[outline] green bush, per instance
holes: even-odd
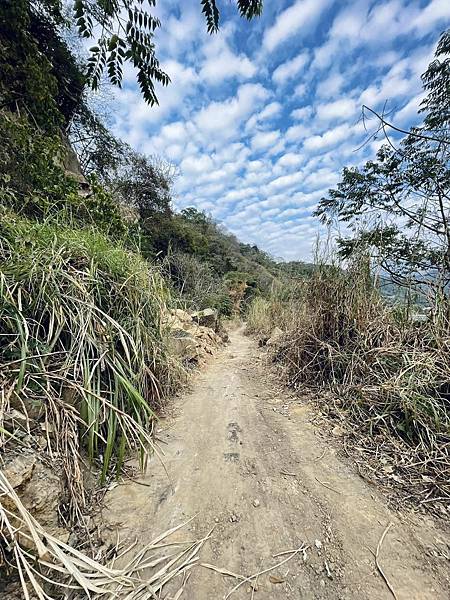
[[[82,225],[90,225],[115,238],[122,238],[126,236],[128,228],[113,197],[98,182],[94,175],[89,178],[90,192],[85,196],[79,195],[79,184],[73,176],[64,169],[68,149],[60,134],[47,134],[31,125],[28,120],[0,110],[0,135],[2,142],[0,149],[0,204],[9,208],[21,215],[41,221],[48,220],[56,220],[63,224],[72,224],[76,227]]]
[[[73,511],[83,504],[82,482],[78,479],[78,448],[80,444],[85,447],[91,460],[102,457],[103,480],[113,459],[119,471],[126,447],[145,447],[155,410],[176,381],[177,365],[171,360],[162,325],[162,316],[169,293],[158,271],[150,268],[144,260],[96,231],[71,229],[54,223],[39,223],[2,210],[0,229],[0,336],[4,341],[0,347],[1,380],[12,392],[11,401],[41,407],[55,428],[54,442],[65,458],[64,470],[72,492]]]
[[[76,182],[66,176],[63,166],[65,151],[61,138],[58,134],[46,134],[31,124],[27,118],[17,116],[5,111],[0,111],[0,135],[2,142],[0,146],[0,202],[16,211],[33,218],[42,219],[60,211],[68,205],[79,202]]]
[[[197,311],[206,308],[216,308],[221,315],[228,316],[232,313],[232,302],[224,284],[211,267],[208,262],[199,260],[196,256],[180,252],[174,252],[165,257],[163,263],[163,272],[171,283],[176,294],[184,305]]]

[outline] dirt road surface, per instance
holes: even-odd
[[[253,597],[257,600],[280,599],[388,600],[394,597],[375,565],[376,549],[387,526],[392,523],[379,550],[379,563],[398,600],[442,600],[450,598],[448,563],[441,555],[448,537],[430,518],[392,511],[379,491],[360,477],[351,462],[342,457],[335,440],[312,423],[312,410],[300,401],[287,404],[290,395],[267,383],[267,366],[254,342],[244,335],[242,328],[231,333],[231,343],[214,358],[204,371],[195,376],[191,391],[175,402],[174,416],[162,421],[160,436],[164,441],[164,462],[171,481],[157,458],[151,458],[146,474],[139,479],[144,485],[128,482],[113,489],[106,495],[105,528],[112,532],[118,528],[122,539],[136,539],[141,546],[160,533],[197,514],[188,527],[190,536],[198,539],[215,525],[212,537],[202,548],[200,560],[246,576],[270,567],[284,558],[272,555],[307,545],[306,554],[300,553],[284,565],[259,577],[256,592],[245,583],[229,597],[236,600]],[[221,600],[234,586],[237,581],[199,566],[194,568],[182,597],[191,600]]]

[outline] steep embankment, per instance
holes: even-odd
[[[355,469],[337,453],[335,440],[315,426],[310,409],[278,388],[267,373],[266,365],[251,339],[245,337],[241,329],[231,333],[231,343],[197,379],[190,393],[174,404],[174,414],[162,423],[159,432],[164,466],[155,458],[150,462],[147,474],[136,483],[127,483],[114,488],[106,496],[104,536],[115,543],[117,530],[122,541],[138,539],[138,549],[163,531],[196,515],[183,537],[199,538],[215,526],[211,540],[203,546],[201,561],[247,576],[264,570],[293,555],[273,556],[303,546],[307,548],[278,568],[259,576],[255,593],[246,581],[231,597],[265,600],[276,598],[359,599],[383,600],[394,596],[381,574],[382,570],[399,600],[435,600],[447,598],[450,588],[444,573],[446,536],[432,520],[390,510],[385,500],[375,488],[359,477]],[[221,599],[240,581],[203,567],[195,567],[182,597],[198,600]]]

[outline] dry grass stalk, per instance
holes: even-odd
[[[377,569],[382,577],[388,588],[395,600],[398,600],[397,596],[393,588],[379,563],[379,557],[381,549],[384,539],[387,534],[389,530],[393,525],[393,523],[389,523],[385,529],[377,545],[375,556],[375,561]]]
[[[69,599],[119,597],[129,600],[146,600],[158,598],[165,585],[180,577],[182,582],[174,597],[179,599],[186,585],[188,572],[199,561],[199,552],[205,541],[209,539],[211,532],[199,541],[169,543],[168,538],[188,523],[182,524],[164,532],[143,548],[122,568],[114,568],[114,559],[109,566],[91,558],[46,532],[25,508],[4,474],[0,472],[0,537],[5,545],[10,562],[18,574],[25,600],[35,596],[41,600],[50,600],[63,597]],[[168,553],[166,549],[173,546],[182,548]],[[132,550],[132,546],[122,552],[121,557]]]
[[[285,551],[273,556],[276,557],[288,554],[289,556],[281,561],[272,566],[246,577],[235,573],[227,569],[217,567],[207,563],[202,563],[201,566],[227,576],[240,580],[225,596],[224,600],[226,600],[245,583],[251,583],[253,591],[255,589],[256,583],[259,577],[278,568],[286,563],[300,553],[304,554],[308,547],[307,545],[303,544],[298,548],[293,550]]]

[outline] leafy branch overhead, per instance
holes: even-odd
[[[136,69],[139,86],[145,101],[151,105],[158,104],[155,83],[167,86],[170,82],[170,77],[161,67],[157,57],[154,36],[156,30],[161,27],[161,21],[149,11],[156,6],[156,0],[74,0],[74,12],[79,33],[86,38],[97,38],[97,43],[90,50],[87,69],[87,78],[93,90],[98,89],[102,76],[105,72],[111,83],[120,87],[122,82],[124,64],[128,62]],[[206,21],[207,31],[212,34],[218,31],[220,19],[220,13],[216,0],[201,0],[201,7]],[[262,14],[263,0],[237,0],[237,8],[241,17],[249,20]]]

